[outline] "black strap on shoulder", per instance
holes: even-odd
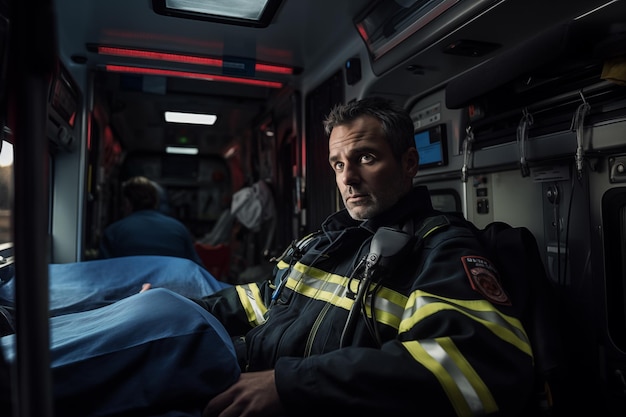
[[[284,259],[288,255],[292,255],[298,259],[304,251],[304,248],[318,235],[323,232],[320,229],[307,235],[298,240],[298,239],[292,241],[290,245],[284,250],[282,254],[277,257],[270,258],[270,262],[278,262]]]

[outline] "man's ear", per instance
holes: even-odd
[[[403,166],[403,170],[406,174],[407,177],[412,179],[417,173],[418,171],[419,160],[419,156],[418,152],[416,148],[411,147],[404,153],[402,161]]]

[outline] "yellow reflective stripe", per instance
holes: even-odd
[[[484,413],[490,413],[498,411],[498,406],[488,387],[461,353],[450,337],[435,339],[447,353],[462,374],[466,379],[467,386],[463,385],[459,385],[464,394],[464,398],[468,399],[473,398],[473,402],[468,402],[472,410],[474,410],[474,414],[482,414],[475,411],[477,410],[484,410]],[[478,398],[471,397],[475,394]]]
[[[395,291],[383,287],[377,294],[374,301],[375,313],[375,317],[377,321],[397,329],[399,328],[408,298],[405,296]],[[366,304],[366,313],[371,316],[370,305],[370,297],[368,297]]]
[[[480,415],[497,411],[498,407],[494,399],[486,385],[459,351],[449,337],[426,340],[421,342],[409,341],[402,343],[413,357],[436,377],[450,401],[457,415],[461,417]]]
[[[381,287],[381,288],[377,293],[377,297],[380,297],[388,301],[392,304],[400,307],[404,310],[408,301],[408,297],[398,292],[385,287]]]
[[[293,267],[287,278],[286,287],[309,298],[327,302],[335,306],[349,310],[355,302],[346,296],[348,284],[353,292],[356,293],[358,288],[359,280],[355,278],[351,279],[348,277],[329,273],[320,269],[308,266],[298,262]],[[408,298],[402,294],[382,286],[378,291],[375,300],[375,316],[377,321],[397,329],[400,324]],[[366,301],[367,313],[371,316],[369,297]]]
[[[436,231],[449,225],[450,224],[446,223],[434,227],[429,230],[424,234],[423,233],[422,240]]]
[[[438,296],[421,291],[415,291],[409,298],[406,310],[400,326],[399,333],[406,332],[422,320],[438,312],[446,310],[454,310],[463,314],[481,324],[503,340],[515,346],[532,357],[532,351],[528,337],[520,321],[514,317],[508,316],[500,312],[490,303],[485,300],[457,300]]]
[[[345,297],[348,278],[333,274],[328,273],[318,269],[311,268],[304,274],[298,274],[296,279],[290,275],[286,284],[286,287],[309,298],[331,303],[336,306],[349,310],[354,302],[352,299]],[[293,269],[299,269],[302,265],[296,264]]]
[[[267,308],[263,303],[263,299],[258,286],[256,283],[249,283],[251,284],[237,285],[236,288],[240,301],[251,325],[256,326],[265,323],[265,313],[267,312]]]

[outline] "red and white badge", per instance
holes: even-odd
[[[461,259],[472,288],[484,296],[488,300],[495,303],[506,305],[512,305],[500,282],[497,271],[490,261],[483,257],[475,256],[464,256]]]

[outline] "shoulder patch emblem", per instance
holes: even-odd
[[[462,256],[461,260],[472,288],[484,296],[488,300],[495,303],[505,305],[512,305],[500,282],[497,271],[490,261],[483,257],[475,256]]]

